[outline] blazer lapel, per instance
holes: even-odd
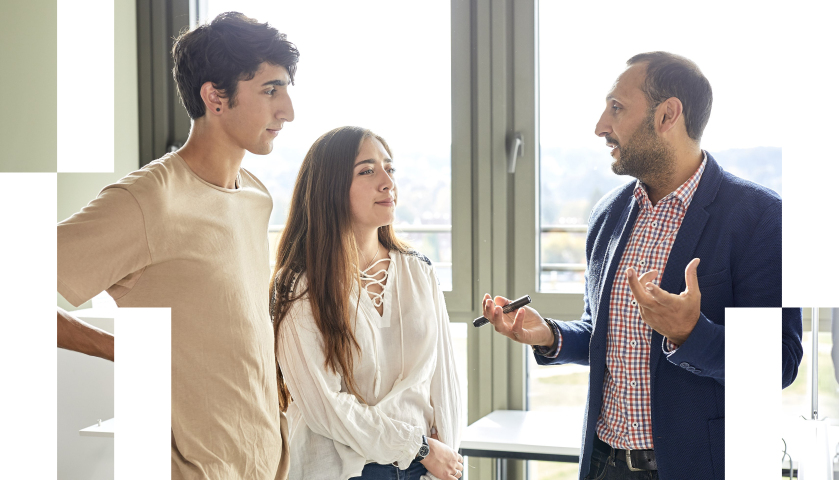
[[[599,295],[597,301],[597,313],[594,328],[593,337],[598,330],[603,330],[597,328],[599,324],[608,325],[611,292],[620,258],[627,244],[630,235],[633,229],[639,210],[637,201],[631,193],[620,218],[615,226],[606,251],[606,256],[601,273],[605,271],[605,275],[601,275],[599,282]]]
[[[705,170],[680,227],[668,258],[664,274],[660,284],[661,288],[671,293],[677,294],[684,290],[685,286],[684,277],[684,269],[692,259],[703,230],[709,218],[706,208],[714,199],[719,189],[722,177],[721,169],[709,153]]]
[[[671,249],[660,285],[663,290],[673,294],[679,294],[685,289],[684,272],[686,266],[692,259],[698,243],[709,217],[706,207],[713,202],[719,189],[722,178],[722,172],[719,166],[712,156],[708,154],[706,166],[699,184],[677,234],[676,239]],[[651,378],[655,378],[655,371],[662,352],[660,346],[663,340],[663,336],[657,332],[653,331],[651,339],[651,347],[650,368]]]

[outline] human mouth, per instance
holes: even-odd
[[[612,148],[611,152],[610,150],[610,155],[613,156],[618,152],[620,147],[615,143],[608,142],[607,141],[606,146]]]
[[[282,126],[277,127],[279,128],[273,129],[266,129],[269,133],[269,134],[273,136],[277,136],[279,132],[282,128]]]
[[[387,207],[391,207],[395,206],[395,200],[391,198],[389,199],[377,202],[375,203],[378,205]]]

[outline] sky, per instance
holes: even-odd
[[[295,120],[284,127],[283,147],[305,151],[319,136],[335,127],[353,125],[372,129],[401,151],[434,150],[448,155],[451,139],[451,75],[449,2],[436,0],[419,3],[379,0],[368,2],[361,9],[356,2],[298,2],[239,0],[208,0],[208,17],[212,20],[218,13],[233,10],[271,24],[297,45],[301,53],[294,85],[290,91],[295,108]]]
[[[778,51],[782,48],[784,10],[750,8],[747,2],[704,2],[702,8],[679,2],[649,2],[640,10],[637,2],[565,2],[555,0],[539,2],[541,144],[545,147],[598,148],[603,144],[593,134],[594,126],[603,108],[605,95],[631,55],[646,51],[663,50],[687,56],[698,64],[714,88],[714,108],[702,144],[710,150],[764,146],[782,146],[783,130],[776,96],[783,78],[778,72]],[[295,2],[248,0],[208,0],[208,19],[223,11],[236,10],[275,26],[301,49],[297,82],[292,91],[298,121],[289,125],[286,146],[308,145],[331,127],[354,123],[374,129],[394,144],[412,149],[447,149],[451,138],[450,105],[450,9],[448,1],[411,2],[373,1],[360,8],[356,2]],[[689,19],[695,33],[684,35],[685,26],[673,19]]]
[[[703,147],[713,151],[760,146],[781,146],[782,132],[777,97],[781,77],[777,72],[777,53],[782,38],[772,26],[782,24],[782,10],[746,8],[747,2],[725,2],[726,16],[719,16],[721,2],[703,2],[701,9],[695,2],[647,2],[646,8],[638,9],[639,2],[563,2],[555,1],[540,1],[540,81],[542,146],[580,148],[593,145],[602,148],[603,141],[594,136],[594,127],[605,106],[605,97],[630,57],[638,53],[662,50],[681,55],[695,61],[711,84],[714,95],[712,114],[702,140]]]

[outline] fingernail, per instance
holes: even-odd
[[[646,285],[646,289],[649,291],[651,291],[653,290],[653,286],[652,283],[648,282]]]

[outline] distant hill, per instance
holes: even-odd
[[[541,207],[540,216],[544,224],[563,224],[586,223],[592,207],[607,192],[634,179],[628,176],[617,176],[611,170],[612,159],[604,149],[568,149],[553,148],[542,150],[540,169]],[[765,186],[781,194],[781,149],[777,147],[757,147],[744,149],[732,149],[710,153],[726,171]]]

